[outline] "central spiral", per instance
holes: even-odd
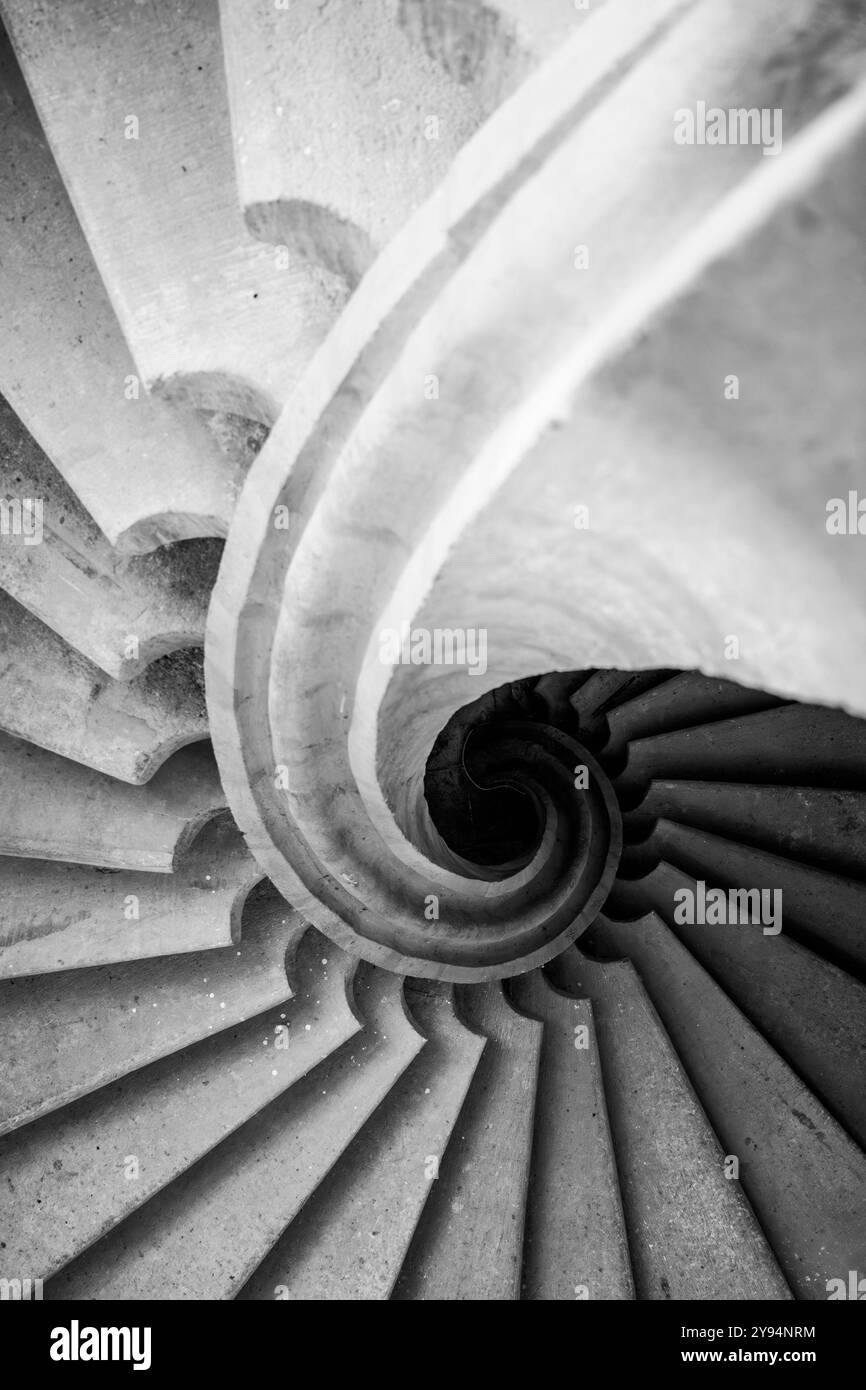
[[[622,847],[622,828],[618,803],[607,775],[589,752],[572,736],[549,724],[528,720],[498,719],[472,726],[464,737],[458,769],[440,767],[438,779],[429,772],[424,785],[433,820],[446,843],[455,848],[455,833],[467,812],[488,863],[478,863],[475,844],[464,846],[460,867],[490,885],[476,913],[481,929],[473,948],[479,967],[492,966],[496,975],[517,973],[559,953],[588,927],[608,896],[617,871]],[[458,941],[441,924],[449,899],[437,900],[430,933],[460,960]],[[527,919],[504,923],[497,908],[499,900],[519,903],[525,897]],[[541,896],[547,909],[543,920],[535,919],[530,907]],[[448,790],[443,792],[442,771]],[[500,968],[507,959],[510,969]]]

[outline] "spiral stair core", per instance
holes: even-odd
[[[828,500],[856,497],[865,440],[866,7],[857,0],[600,0],[584,10],[565,0],[0,0],[0,778],[0,1282],[38,1278],[52,1300],[819,1300],[866,1261],[866,619],[863,532],[828,528]],[[700,103],[784,112],[784,147],[679,145],[672,114]],[[464,634],[464,660],[430,660],[417,634]],[[728,920],[743,897],[767,912]]]

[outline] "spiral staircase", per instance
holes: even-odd
[[[812,1300],[866,1265],[866,989],[866,609],[857,492],[865,446],[866,5],[859,0],[592,0],[0,0],[0,304],[0,629],[0,1037],[0,1281],[43,1280],[45,1299]],[[697,104],[784,111],[785,148],[772,158],[757,144],[678,145],[672,116]],[[678,900],[713,888],[781,894],[782,926],[681,922]],[[412,633],[484,633],[484,663],[414,660]],[[830,499],[846,500],[847,535],[827,527]],[[42,502],[43,536],[27,533],[28,499]]]

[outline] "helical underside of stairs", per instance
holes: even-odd
[[[841,0],[762,0],[748,15],[721,0],[603,0],[586,11],[558,0],[291,0],[0,0],[0,886],[0,1281],[42,1280],[45,1299],[814,1300],[866,1264],[866,935],[866,613],[856,492],[866,439],[863,161],[866,154],[866,6]],[[784,111],[785,147],[682,148],[671,136],[672,112],[703,101]],[[405,659],[412,631],[485,633],[485,665]],[[779,908],[778,920],[684,920],[677,905],[747,893]],[[846,499],[847,535],[826,525],[832,498]],[[403,634],[398,655],[381,660],[384,631]]]

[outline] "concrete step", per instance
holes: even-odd
[[[622,888],[630,890],[636,911],[654,910],[749,1018],[797,1071],[855,1138],[866,1148],[866,1097],[861,1079],[866,1071],[866,987],[852,977],[785,934],[785,903],[782,899],[782,933],[766,936],[761,924],[684,924],[677,894],[687,893],[695,903],[698,890],[695,878],[675,864],[663,861],[647,876]],[[619,904],[627,900],[625,893],[618,894]]]
[[[791,703],[783,707],[728,720],[723,720],[634,741],[629,745],[626,766],[616,785],[622,791],[641,788],[652,780],[677,779],[747,783],[764,783],[866,790],[866,736],[863,722],[838,710]]]
[[[685,672],[677,675],[619,704],[608,716],[609,737],[604,749],[606,757],[622,755],[628,742],[692,726],[778,707],[781,702],[778,697],[744,687],[730,681],[705,676],[698,672]]]
[[[486,1042],[456,1128],[423,1211],[393,1296],[401,1301],[519,1300],[526,1196],[529,1185],[536,1088],[543,1026],[517,1013],[504,996],[501,983],[495,982],[458,987],[459,1014]]]
[[[513,26],[492,7],[472,4],[442,7],[388,0],[333,0],[327,7],[300,0],[286,6],[263,5],[254,0],[223,0],[220,6],[240,199],[249,230],[265,241],[286,246],[293,258],[320,259],[352,288],[401,225],[445,176],[458,149],[528,70],[532,59],[516,40]]]
[[[579,670],[567,672],[558,671],[546,674],[536,681],[532,690],[532,698],[537,710],[537,717],[544,719],[562,729],[577,734],[578,728],[578,717],[572,698],[576,691],[590,676],[590,672]]]
[[[541,971],[536,970],[515,978],[510,991],[518,1009],[544,1023],[539,1071],[530,1180],[527,1196],[522,1297],[530,1300],[633,1299],[634,1290],[615,1159],[608,1122],[592,1007],[586,1000],[572,998],[554,988]]]
[[[178,538],[223,535],[227,530],[239,481],[236,470],[191,409],[173,409],[147,396],[55,163],[5,33],[0,30],[0,106],[3,112],[4,158],[0,174],[0,202],[7,212],[0,226],[0,296],[7,312],[7,331],[0,336],[0,390],[112,544],[126,551],[148,551]],[[55,24],[51,5],[37,16],[31,7],[20,6],[22,23]],[[107,148],[126,149],[122,119]],[[74,141],[81,128],[71,120],[67,134]],[[85,84],[79,87],[79,101],[90,100]]]
[[[225,798],[211,747],[203,742],[192,744],[171,756],[145,785],[137,788],[16,738],[0,733],[0,778],[5,792],[0,802],[0,855],[117,869],[169,873],[177,869],[195,837],[212,817],[225,809]]]
[[[3,13],[50,144],[145,386],[208,409],[227,410],[270,424],[345,301],[345,286],[322,267],[292,263],[283,269],[275,252],[247,234],[236,196],[217,0],[184,7],[167,0],[142,5],[133,0],[65,0],[34,9],[26,0],[8,0]]]
[[[598,735],[603,727],[605,715],[624,701],[632,699],[664,682],[670,673],[663,670],[630,672],[613,669],[594,671],[570,696],[570,704],[579,717],[581,732]]]
[[[593,952],[632,960],[727,1155],[738,1158],[740,1181],[794,1295],[799,1299],[826,1299],[827,1281],[862,1263],[862,1233],[866,1219],[866,1160],[860,1149],[656,914],[626,923],[600,917],[584,941]]]
[[[641,862],[663,859],[712,886],[724,888],[760,889],[781,892],[783,930],[816,952],[860,977],[866,974],[866,943],[862,929],[866,905],[866,884],[804,865],[782,856],[666,820],[658,820],[651,836],[634,851]]]
[[[0,396],[0,496],[8,503],[0,552],[0,587],[96,666],[115,679],[130,680],[152,660],[179,648],[203,645],[207,607],[223,548],[218,540],[194,540],[163,548],[145,556],[127,557],[116,552],[5,401]]]
[[[292,995],[285,972],[285,955],[306,924],[272,893],[252,898],[245,913],[242,941],[222,949],[27,978],[0,981],[0,1044],[4,1061],[0,1082],[0,1133],[20,1127],[165,1056],[285,1002]]]
[[[288,1003],[208,1037],[0,1140],[0,1169],[14,1173],[14,1191],[0,1190],[0,1221],[5,1239],[4,1265],[38,1270],[33,1277],[48,1278],[182,1173],[356,1033],[360,1025],[350,1006],[350,978],[355,967],[338,949],[310,929],[303,937],[289,971],[295,995]]]
[[[0,858],[0,978],[21,977],[224,947],[239,941],[242,912],[247,896],[263,875],[227,811],[203,829],[174,874],[131,872],[28,859]]]
[[[720,1145],[636,971],[629,961],[602,963],[590,959],[575,947],[558,957],[550,973],[562,988],[591,1000],[599,1042],[606,1095],[625,1210],[637,1298],[659,1300],[788,1299],[791,1295],[738,1182],[726,1179]]]
[[[411,1015],[427,1042],[244,1287],[241,1299],[273,1300],[277,1289],[282,1300],[383,1300],[391,1295],[428,1195],[438,1191],[439,1167],[463,1122],[461,1109],[485,1047],[484,1039],[469,1031],[454,1014],[453,987],[437,985],[422,988],[409,983],[406,990]]]
[[[710,782],[657,780],[650,783],[646,795],[624,819],[627,828],[637,834],[647,830],[659,819],[676,822],[845,876],[866,880],[866,793],[820,788]]]
[[[7,595],[0,591],[0,649],[4,653],[0,673],[0,730],[123,781],[139,785],[147,781],[173,752],[208,735],[203,683],[201,650],[178,651],[154,661],[134,680],[113,681]]]
[[[365,1026],[362,1035],[351,1040],[196,1165],[58,1275],[45,1291],[53,1299],[99,1298],[229,1299],[242,1288],[355,1136],[384,1099],[425,1043],[403,1010],[403,978],[361,967],[356,978],[355,998]]]

